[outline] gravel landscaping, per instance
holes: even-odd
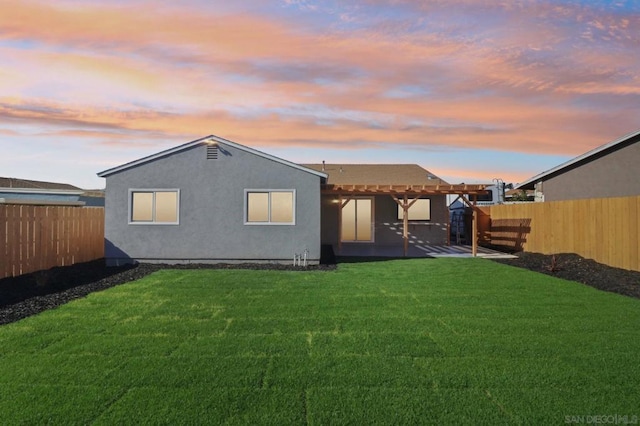
[[[611,267],[590,259],[586,259],[576,254],[565,253],[554,256],[523,252],[515,254],[519,257],[515,259],[494,259],[494,261],[501,263],[531,270],[564,279],[577,282],[602,290],[640,299],[640,272]]]
[[[172,265],[144,264],[106,268],[103,259],[66,267],[59,267],[48,270],[0,280],[0,324],[10,323],[85,296],[92,292],[103,290],[120,284],[139,279],[162,268],[201,269],[266,269],[289,270],[333,270],[337,265],[322,265],[305,268],[270,264],[226,264],[204,265],[200,264],[180,265]],[[574,254],[559,254],[554,257],[535,253],[519,253],[517,259],[495,259],[494,261],[578,282],[598,289],[640,299],[640,273],[607,266]]]

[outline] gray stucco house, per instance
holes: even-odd
[[[292,263],[296,255],[304,255],[310,265],[320,262],[322,245],[333,248],[334,252],[345,255],[408,255],[410,247],[418,247],[422,244],[447,245],[449,236],[446,194],[483,194],[486,185],[450,185],[416,164],[378,165],[296,164],[216,136],[209,136],[102,172],[97,175],[106,178],[105,255],[109,265],[137,262],[185,263],[250,262]]]
[[[109,265],[137,262],[161,262],[176,263],[199,262],[292,262],[294,255],[306,253],[309,264],[318,263],[320,256],[320,198],[321,180],[327,178],[324,174],[215,136],[209,136],[102,172],[97,175],[106,178],[105,257]]]
[[[520,190],[535,190],[535,201],[551,201],[596,198],[638,196],[640,192],[640,130],[594,149],[554,168],[537,175],[518,185],[515,189]]]

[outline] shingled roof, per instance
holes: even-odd
[[[15,178],[0,177],[0,188],[25,189],[61,190],[80,190],[82,189],[69,184],[39,181],[30,180]]]
[[[446,184],[448,183],[423,168],[415,164],[302,164],[302,166],[308,168],[326,173],[328,176],[326,183],[336,185],[431,185]]]

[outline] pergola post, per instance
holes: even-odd
[[[408,257],[408,243],[409,239],[408,230],[408,211],[411,206],[422,196],[418,195],[409,203],[408,198],[406,192],[403,196],[403,198],[401,202],[396,195],[391,194],[391,196],[396,203],[403,209],[403,245],[404,257]]]
[[[342,210],[343,206],[342,199],[342,194],[339,194],[338,201],[338,254],[341,254],[342,248]]]
[[[407,257],[408,253],[408,211],[409,207],[407,204],[408,199],[406,194],[404,194],[403,199],[403,227],[404,249],[404,257]]]
[[[472,235],[473,233],[472,242],[472,256],[475,257],[477,256],[478,242],[478,219],[477,206],[476,208],[474,204],[473,210],[472,225]]]
[[[472,217],[472,256],[475,257],[477,256],[478,244],[478,209],[476,205],[477,203],[477,196],[475,193],[473,196],[473,204],[463,195],[459,195],[459,198],[472,209],[473,214]]]

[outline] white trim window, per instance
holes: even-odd
[[[431,221],[431,213],[430,198],[420,198],[414,202],[408,210],[408,221]],[[403,220],[403,208],[398,204],[398,220]],[[407,199],[409,203],[413,201],[413,199]]]
[[[245,225],[295,225],[295,214],[296,192],[294,189],[245,189],[245,196],[244,221]]]
[[[145,224],[168,225],[175,225],[179,224],[179,215],[180,193],[180,189],[129,189],[129,224]]]

